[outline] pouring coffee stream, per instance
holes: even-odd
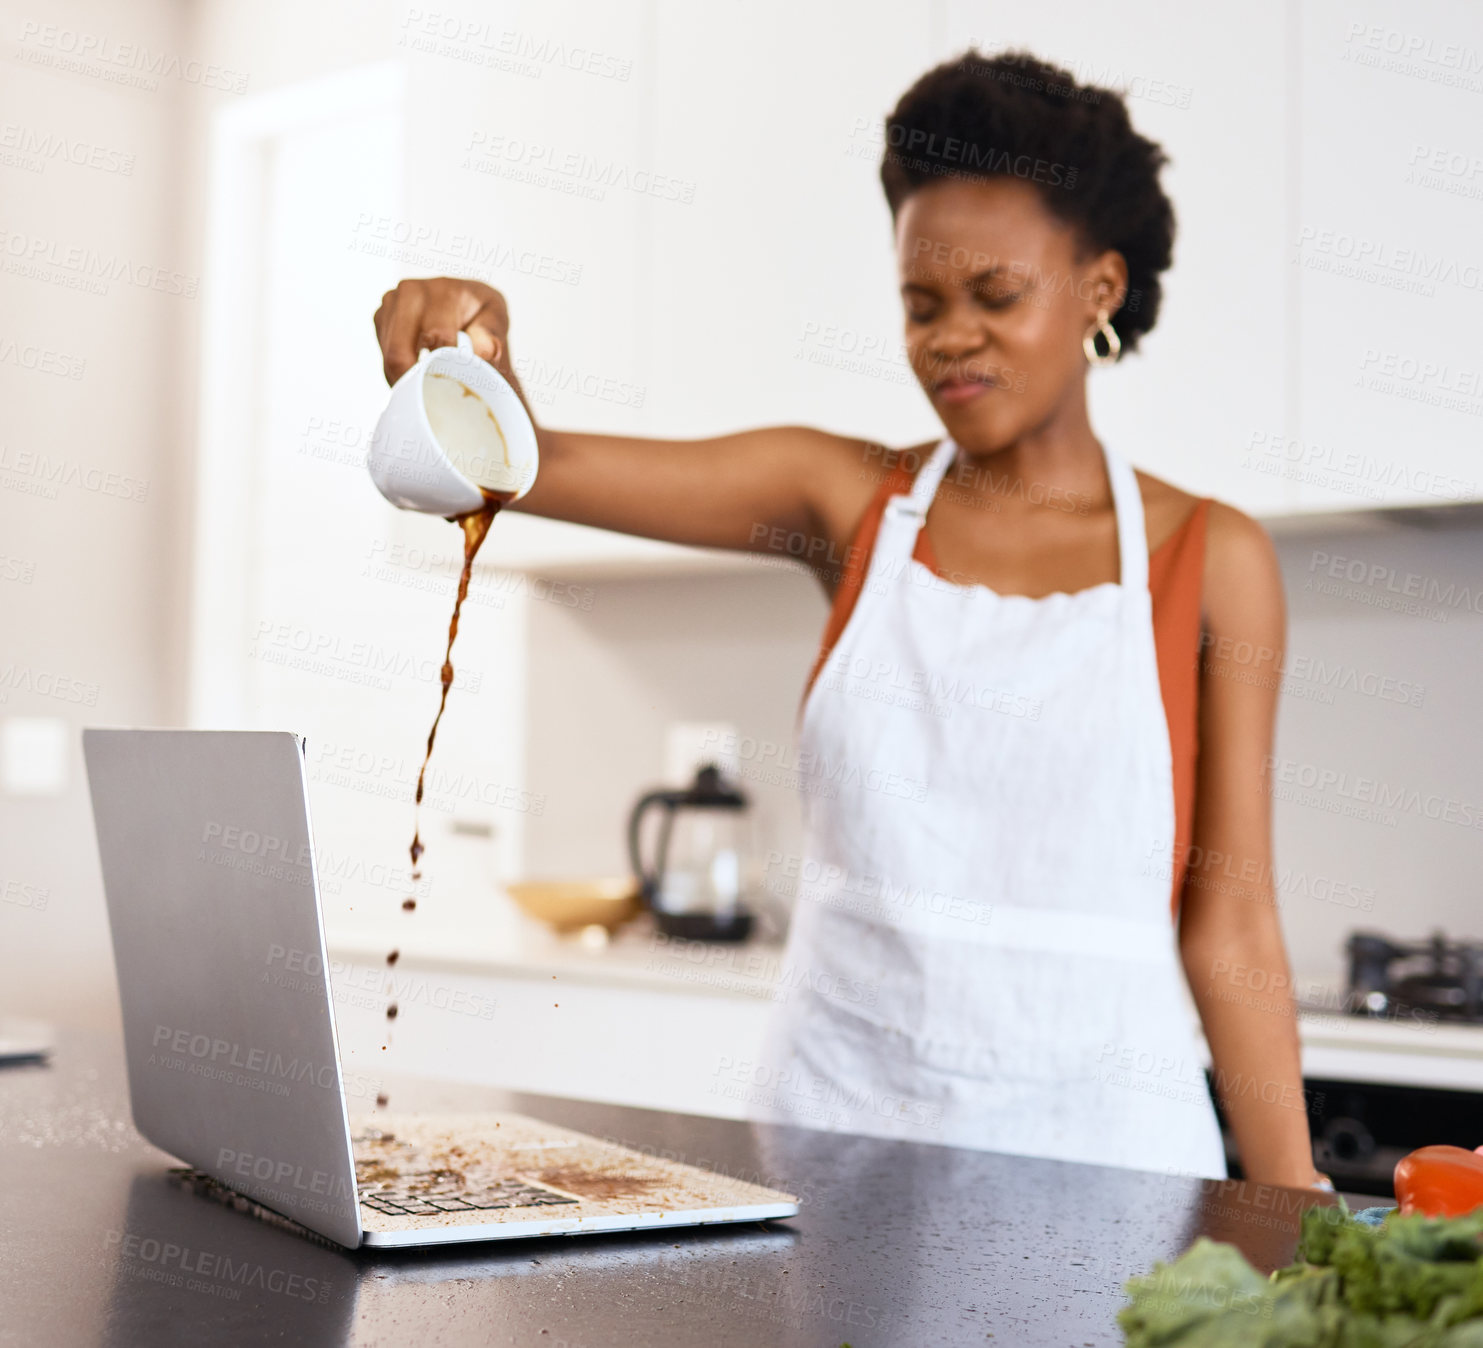
[[[474,560],[500,507],[512,497],[512,493],[497,493],[481,487],[486,502],[483,509],[456,518],[464,533],[464,560],[450,623],[445,659],[441,669],[441,692],[438,710],[428,734],[424,759],[418,775],[414,800],[414,836],[409,850],[412,864],[411,878],[415,881],[421,879],[420,860],[425,849],[420,837],[418,814],[424,794],[425,776],[454,676],[451,655],[458,632],[461,609],[469,588]],[[416,905],[416,897],[410,897],[403,904],[404,910],[413,911]]]
[[[464,537],[464,558],[450,623],[444,661],[441,670],[441,687],[439,705],[427,738],[424,758],[419,771],[414,798],[414,835],[409,849],[412,863],[411,879],[415,882],[421,879],[420,860],[426,848],[420,839],[419,814],[424,794],[426,774],[455,673],[451,654],[458,634],[461,610],[470,586],[474,561],[498,510],[515,494],[480,488],[485,500],[483,509],[453,518],[461,527]],[[385,1017],[389,1023],[397,1018],[399,1011],[397,1001],[389,999]],[[392,949],[385,958],[388,969],[396,964],[400,954],[399,949]],[[416,896],[408,896],[401,905],[405,912],[416,911]],[[386,1093],[381,1091],[376,1098],[377,1107],[383,1107],[389,1102]],[[385,1052],[389,1047],[390,1034],[382,1047]],[[388,992],[395,992],[394,980]]]
[[[454,679],[453,653],[463,604],[469,592],[474,561],[500,508],[527,493],[535,479],[539,455],[535,428],[518,393],[495,368],[475,355],[469,334],[460,331],[455,345],[421,352],[417,363],[399,377],[373,435],[366,465],[378,490],[397,507],[440,516],[460,526],[464,539],[464,556],[441,671],[440,700],[427,739],[414,797],[411,880],[420,882],[425,845],[420,835],[420,809],[425,793],[429,763]],[[387,954],[386,1051],[391,1046],[391,1023],[397,1019],[396,982],[392,971],[402,952],[395,948]],[[409,914],[417,909],[416,894],[405,897],[401,908]],[[385,1091],[375,1097],[378,1109],[388,1103]]]

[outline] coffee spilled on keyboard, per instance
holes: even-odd
[[[378,1214],[401,1217],[433,1217],[452,1212],[561,1206],[579,1203],[606,1205],[638,1202],[660,1209],[686,1207],[699,1199],[685,1188],[694,1178],[663,1158],[622,1154],[600,1141],[517,1116],[489,1116],[477,1130],[478,1141],[470,1142],[469,1120],[463,1118],[457,1131],[436,1122],[386,1119],[390,1127],[368,1125],[351,1138],[360,1204]]]

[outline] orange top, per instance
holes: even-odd
[[[1198,671],[1206,524],[1211,498],[1201,498],[1184,524],[1149,556],[1149,578],[1158,673],[1171,743],[1175,808],[1175,836],[1172,857],[1171,915],[1177,915],[1188,860],[1194,802],[1198,748]],[[822,638],[820,650],[808,678],[804,698],[845,627],[860,593],[887,499],[910,490],[913,476],[900,462],[877,491],[856,530]],[[918,531],[913,557],[941,577],[925,528]]]

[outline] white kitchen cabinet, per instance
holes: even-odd
[[[730,947],[666,942],[643,934],[638,923],[607,949],[590,951],[527,927],[523,944],[501,958],[430,957],[397,965],[394,989],[400,1008],[389,1038],[384,1014],[389,984],[377,950],[331,949],[335,1003],[342,1058],[353,1086],[373,1096],[384,1074],[406,1074],[721,1117],[745,1118],[749,1108],[748,1083],[757,1079],[767,1019],[795,982],[777,946]],[[1299,1020],[1304,1075],[1323,1079],[1466,1090],[1483,1090],[1483,1026],[1411,1026],[1359,1017],[1304,1012]],[[1333,989],[1323,1004],[1336,1006],[1341,999]],[[1306,993],[1321,986],[1316,980],[1301,981]],[[1201,1064],[1210,1062],[1201,1038]],[[1186,1014],[1196,1015],[1186,993]]]
[[[1483,420],[1483,365],[1478,342],[1483,293],[1483,15],[1475,6],[1428,0],[1402,7],[1373,0],[1315,0],[1300,6],[1299,123],[1296,230],[1286,240],[1285,270],[1298,278],[1300,336],[1294,372],[1301,397],[1292,441],[1283,451],[1291,471],[1302,475],[1296,504],[1304,509],[1343,509],[1380,503],[1438,503],[1483,495],[1479,449]]]
[[[1228,14],[1156,0],[1141,0],[1111,8],[1094,0],[1045,6],[986,6],[976,0],[947,0],[943,58],[973,43],[986,52],[1020,48],[1067,69],[1081,82],[1124,90],[1133,126],[1162,145],[1170,160],[1162,179],[1175,207],[1177,228],[1173,266],[1165,275],[1158,327],[1116,368],[1091,372],[1089,384],[1094,425],[1138,467],[1202,495],[1209,494],[1258,515],[1292,508],[1296,500],[1287,484],[1250,466],[1254,437],[1283,426],[1289,417],[1292,336],[1285,315],[1289,280],[1283,263],[1290,165],[1291,110],[1283,95],[1290,60],[1285,29],[1290,5],[1261,0]]]
[[[526,949],[486,961],[435,957],[399,964],[388,976],[377,949],[331,951],[341,1056],[351,1080],[401,1073],[722,1117],[745,1118],[746,1101],[736,1082],[758,1058],[781,952],[774,948],[695,948],[678,955],[661,941],[637,937],[600,953],[536,934]],[[389,1038],[385,1010],[388,988],[399,999]]]

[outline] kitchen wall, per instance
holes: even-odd
[[[0,599],[0,726],[9,778],[0,811],[0,1006],[93,1018],[109,1014],[113,997],[109,950],[77,732],[84,723],[168,723],[178,718],[184,689],[185,602],[189,584],[189,446],[182,432],[193,385],[183,334],[200,302],[199,271],[181,227],[187,191],[180,172],[185,125],[220,96],[182,67],[191,50],[185,7],[174,0],[142,0],[127,7],[85,1],[64,6],[0,4]],[[81,37],[93,43],[91,56],[77,52]]]
[[[1479,859],[1483,852],[1483,726],[1478,713],[1477,668],[1483,649],[1483,508],[1468,505],[1424,510],[1379,511],[1273,521],[1289,603],[1290,647],[1282,689],[1272,777],[1276,889],[1295,970],[1301,978],[1341,980],[1347,968],[1341,945],[1351,928],[1369,928],[1403,939],[1422,940],[1440,928],[1453,938],[1483,939]]]
[[[828,611],[822,592],[811,576],[761,567],[753,574],[598,581],[591,589],[591,608],[544,604],[532,607],[528,648],[537,653],[542,675],[531,683],[527,715],[529,786],[545,807],[527,822],[525,865],[533,877],[622,873],[627,869],[626,808],[652,786],[681,784],[665,776],[666,729],[678,723],[718,723],[707,741],[752,800],[761,851],[796,855],[800,840],[794,727],[803,687]]]
[[[905,444],[934,429],[901,361],[888,215],[877,182],[880,117],[914,77],[966,45],[1027,45],[1087,78],[1126,87],[1134,121],[1166,146],[1181,232],[1162,317],[1139,358],[1091,380],[1097,426],[1143,468],[1260,514],[1477,497],[1476,305],[1478,17],[1464,5],[1257,1],[1226,27],[1175,4],[758,4],[742,12],[664,0],[451,7],[267,0],[0,5],[1,87],[0,446],[1,730],[16,774],[0,804],[0,1006],[105,1015],[114,994],[76,732],[81,723],[290,725],[310,735],[316,820],[338,858],[400,863],[410,775],[430,711],[426,679],[377,691],[254,655],[259,633],[436,653],[452,576],[448,525],[387,510],[360,474],[356,453],[384,398],[368,319],[399,275],[476,274],[510,297],[515,359],[541,417],[552,424],[681,436],[793,420]],[[512,517],[491,537],[460,651],[481,686],[452,704],[439,755],[448,781],[513,790],[516,808],[471,806],[454,785],[431,821],[442,867],[429,935],[493,949],[509,926],[497,882],[517,875],[615,869],[629,801],[663,771],[663,729],[676,720],[728,721],[760,743],[786,744],[824,609],[805,576]],[[1418,620],[1339,592],[1325,607],[1293,594],[1293,647],[1426,688],[1420,709],[1366,694],[1283,696],[1278,756],[1463,791],[1475,724],[1457,662],[1472,619]],[[1321,897],[1284,908],[1299,969],[1332,970],[1336,942],[1358,916],[1401,931],[1466,926],[1470,834],[1420,817],[1369,827],[1324,805],[1277,800],[1279,864],[1375,892],[1369,913]],[[1476,573],[1476,534],[1463,527],[1342,539],[1361,556],[1461,579]],[[390,888],[350,876],[328,899],[332,936],[377,941]],[[767,846],[792,847],[797,827],[785,786],[754,775]],[[1314,543],[1282,534],[1289,585],[1307,583]],[[86,145],[82,163],[25,152],[48,134]],[[100,291],[74,248],[127,264]],[[223,189],[223,128],[252,148]],[[54,722],[64,729],[62,784],[52,774]],[[583,47],[579,63],[549,59],[563,41]],[[556,167],[575,155],[605,181]]]

